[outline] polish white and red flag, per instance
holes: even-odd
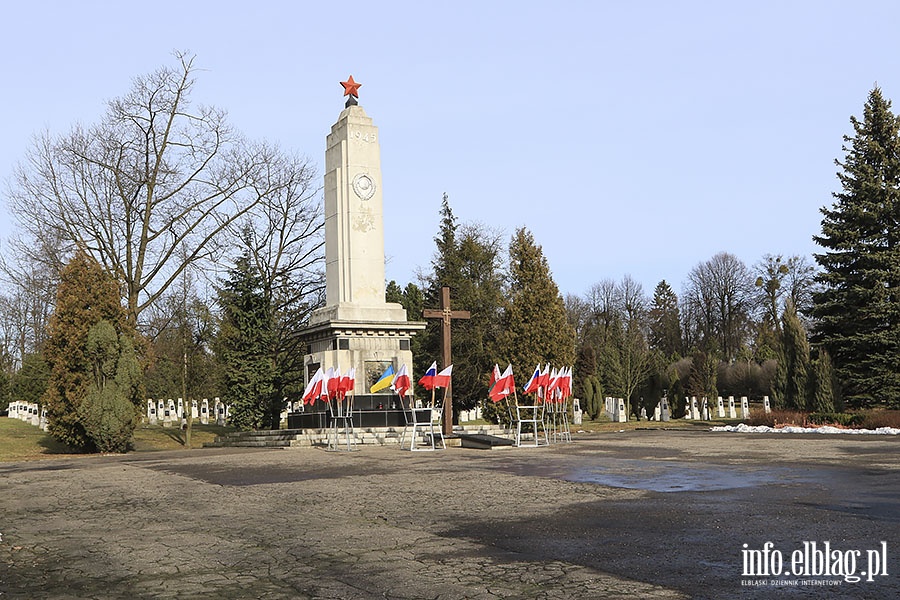
[[[451,381],[452,368],[452,364],[447,367],[435,375],[434,380],[434,387],[439,388],[445,388],[449,386]]]
[[[541,373],[538,385],[541,390],[541,394],[545,395],[549,387],[551,375],[550,374],[550,365],[551,364],[547,363]]]
[[[323,372],[320,366],[308,383],[302,395],[302,401],[304,405],[309,404],[313,404],[320,394],[322,385]]]
[[[328,372],[327,397],[329,400],[338,397],[342,377],[339,366],[337,369],[330,368]]]
[[[403,364],[398,371],[391,384],[391,389],[395,391],[403,399],[411,387],[411,383],[406,364]]]
[[[493,402],[497,402],[505,398],[515,390],[515,383],[511,365],[508,365],[503,373],[499,375],[499,368],[497,368],[498,375],[492,386],[489,390],[489,397]]]
[[[559,388],[561,372],[554,367],[550,371],[545,391],[545,397],[551,400],[555,400],[559,399]]]
[[[568,398],[572,393],[572,367],[564,367],[563,374],[560,378],[560,382],[559,387],[561,391],[562,397],[564,399]]]
[[[346,374],[341,377],[338,387],[338,391],[341,397],[345,397],[347,393],[353,391],[355,387],[355,367],[350,367]]]

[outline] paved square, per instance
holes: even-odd
[[[265,450],[211,449],[0,464],[0,598],[275,598],[711,598],[897,598],[900,594],[896,555],[900,548],[900,438],[879,436],[759,435],[662,431],[577,435],[574,443],[535,449],[476,450],[455,448],[433,453],[409,453],[393,447],[367,447],[356,453],[334,453],[316,449]],[[856,570],[864,570],[866,551],[886,542],[888,575],[852,583],[833,577],[743,577],[742,549],[762,549],[767,541],[788,557],[806,541],[863,553]]]

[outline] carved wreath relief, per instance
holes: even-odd
[[[372,198],[376,189],[375,183],[369,175],[365,173],[358,173],[353,179],[351,185],[355,193],[361,200],[366,201]]]

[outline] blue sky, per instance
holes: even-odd
[[[362,84],[359,101],[380,129],[388,279],[414,281],[416,269],[430,267],[442,193],[446,192],[460,222],[477,221],[511,234],[520,225],[529,228],[543,248],[562,293],[582,294],[599,280],[630,275],[649,293],[664,278],[679,292],[690,268],[725,249],[751,266],[765,254],[812,254],[822,208],[837,188],[835,159],[842,157],[842,136],[851,133],[850,115],[860,116],[868,93],[877,82],[886,96],[900,103],[899,2],[599,2],[457,1],[451,2],[187,2],[35,2],[6,4],[0,34],[4,94],[0,94],[0,178],[7,180],[37,131],[66,132],[75,123],[93,124],[103,114],[105,101],[128,92],[132,78],[175,63],[173,49],[190,50],[202,70],[192,100],[228,110],[232,125],[251,138],[266,138],[310,157],[323,171],[325,137],[343,106],[341,82],[351,74]],[[1,235],[9,236],[11,218],[3,205]]]

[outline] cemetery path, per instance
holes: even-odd
[[[0,600],[11,598],[256,598],[389,599],[524,598],[900,598],[896,553],[900,530],[900,438],[876,436],[752,435],[663,431],[636,431],[616,434],[579,434],[574,443],[534,449],[470,450],[410,453],[391,447],[366,447],[355,453],[336,453],[315,449],[277,450],[211,449],[0,464]],[[827,541],[843,560],[860,550],[857,574],[884,549],[887,573],[853,583],[842,576],[786,576],[745,576],[745,550],[761,550],[768,541],[790,567],[792,553],[814,541],[819,550]]]

